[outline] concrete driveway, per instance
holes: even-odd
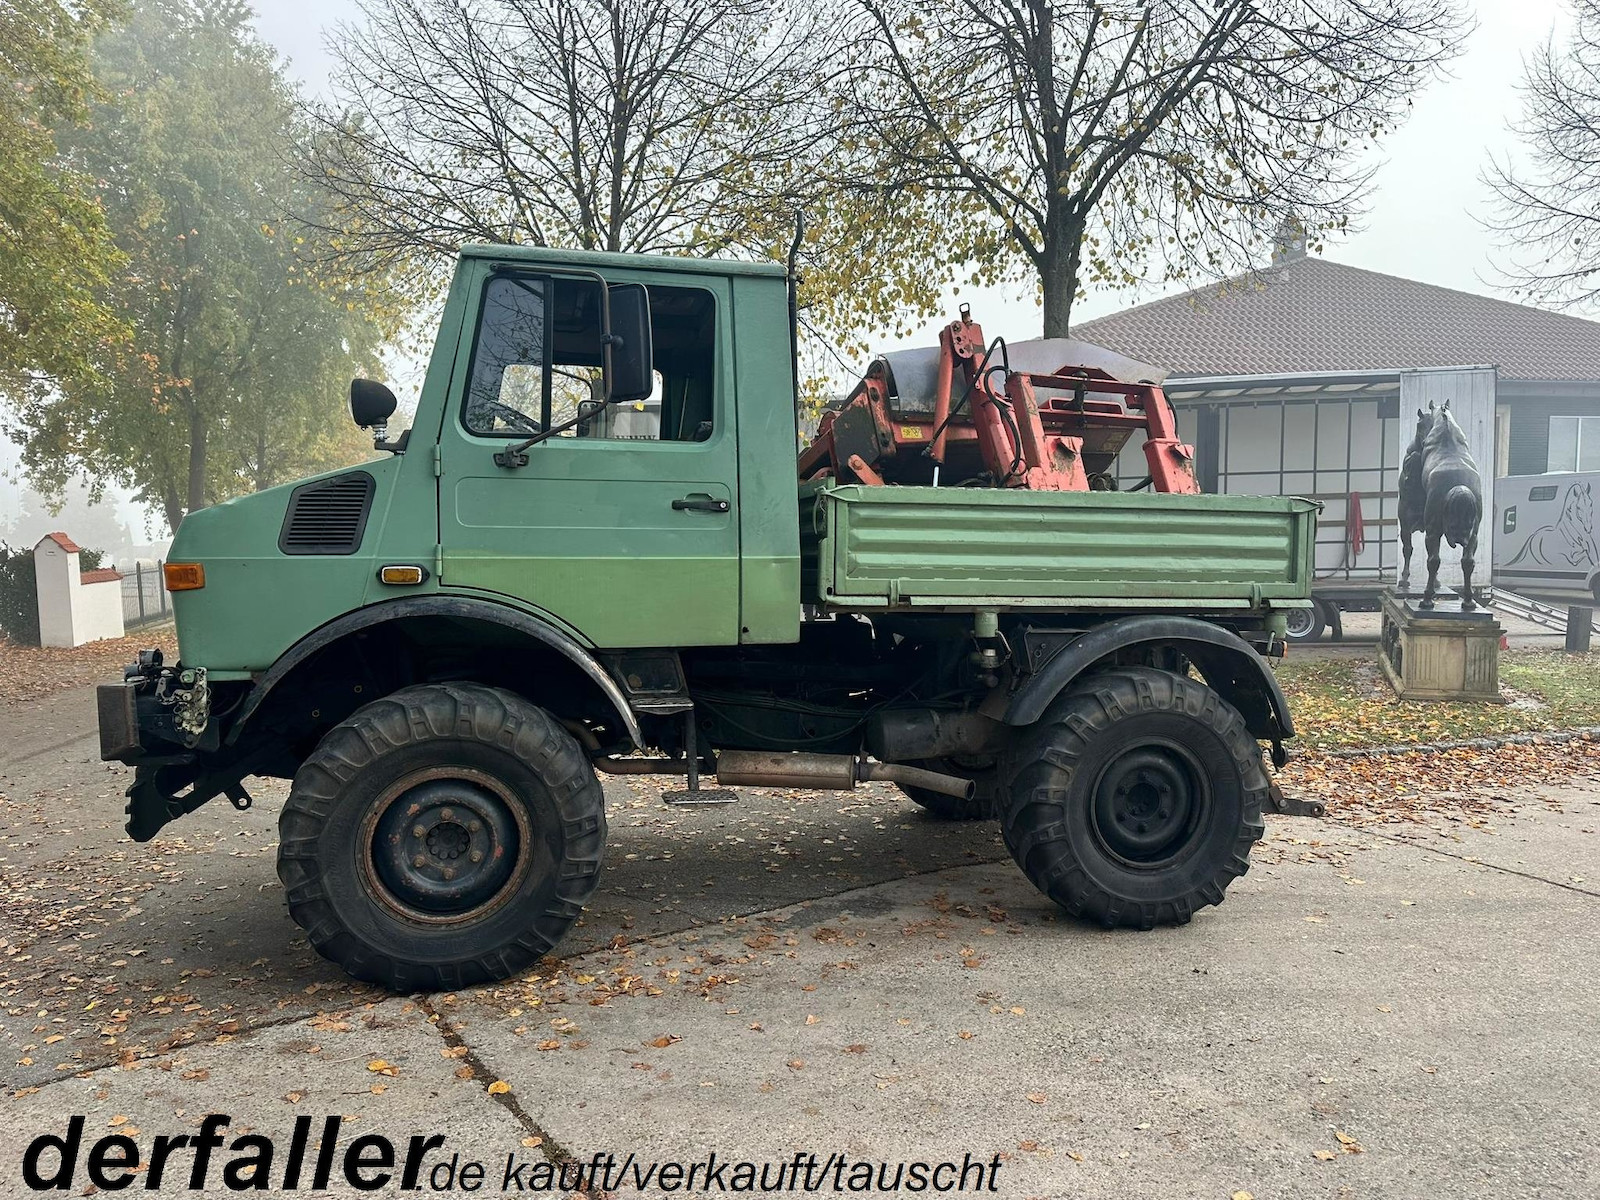
[[[157,1134],[193,1134],[204,1113],[228,1113],[227,1141],[249,1130],[275,1139],[282,1160],[304,1115],[312,1151],[335,1115],[337,1151],[360,1134],[444,1136],[423,1155],[420,1185],[439,1164],[485,1163],[484,1191],[534,1182],[537,1164],[717,1160],[812,1164],[811,1181],[848,1182],[858,1162],[983,1164],[991,1195],[1082,1197],[1591,1196],[1599,1174],[1600,796],[1571,788],[1524,792],[1490,822],[1441,809],[1424,822],[1371,829],[1300,818],[1271,818],[1249,875],[1188,927],[1139,935],[1076,925],[1039,898],[1008,860],[992,826],[932,822],[888,787],[842,795],[748,791],[737,808],[688,812],[661,808],[649,783],[608,781],[612,837],[601,891],[562,960],[497,989],[397,998],[354,985],[313,954],[287,917],[272,866],[281,785],[262,785],[248,814],[214,803],[142,847],[120,837],[122,771],[97,762],[90,691],[81,688],[0,712],[0,1081],[4,1084],[0,1195],[24,1195],[23,1147],[82,1114],[84,1144],[121,1131],[145,1151]],[[192,1152],[180,1151],[158,1190],[186,1187]],[[70,1192],[91,1186],[81,1155]],[[670,1189],[671,1173],[654,1176],[650,1195]]]

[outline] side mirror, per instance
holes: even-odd
[[[357,378],[352,381],[350,388],[350,411],[354,423],[361,428],[380,427],[380,438],[389,418],[397,409],[397,399],[391,390],[383,383],[369,379]]]
[[[642,284],[618,284],[609,287],[610,401],[624,403],[648,399],[654,391],[653,367],[653,345],[648,292]]]

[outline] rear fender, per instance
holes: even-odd
[[[1275,763],[1281,766],[1281,741],[1295,735],[1286,697],[1263,657],[1236,632],[1195,618],[1151,615],[1121,618],[1092,629],[1071,642],[1022,683],[1009,700],[1002,719],[1010,726],[1027,726],[1038,720],[1053,699],[1078,679],[1121,652],[1136,647],[1176,649],[1195,665],[1207,683],[1240,711],[1252,736],[1273,742]]]

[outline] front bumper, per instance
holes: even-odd
[[[99,686],[96,693],[101,756],[102,761],[119,761],[132,764],[144,756],[144,746],[139,729],[136,686],[131,680],[120,684],[104,684]]]
[[[102,760],[123,762],[136,768],[134,780],[127,790],[127,832],[137,841],[147,841],[172,820],[225,793],[240,808],[250,803],[241,781],[255,764],[220,753],[220,728],[210,711],[210,693],[204,668],[164,668],[158,652],[145,652],[120,683],[99,685],[96,694]]]
[[[166,762],[191,760],[196,753],[216,750],[220,733],[210,711],[210,689],[205,668],[165,667],[159,650],[142,652],[136,662],[127,669],[122,683],[100,685],[97,690],[97,708],[102,760],[136,764],[154,759]]]

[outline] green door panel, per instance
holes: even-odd
[[[697,440],[658,440],[652,436],[556,436],[529,448],[527,465],[513,470],[495,465],[494,454],[518,437],[470,431],[462,418],[463,393],[472,374],[474,333],[491,269],[487,263],[467,287],[468,303],[454,376],[440,425],[439,551],[442,589],[471,588],[511,597],[555,614],[599,648],[735,645],[740,637],[740,515],[737,410],[731,348],[732,324],[728,280],[620,270],[606,275],[607,283],[638,282],[702,294],[714,302],[711,339],[694,343],[707,392],[711,421]],[[667,374],[674,370],[667,334],[675,313],[667,310],[658,324],[656,367]],[[555,338],[571,337],[571,325],[550,316]],[[674,509],[674,501],[710,502]],[[529,347],[544,336],[534,327]]]
[[[580,478],[563,471],[559,477],[469,477],[453,481],[457,525],[444,548],[444,581],[447,587],[476,587],[520,598],[562,616],[599,647],[726,644],[736,639],[739,577],[738,534],[733,492],[723,483],[692,479]],[[729,512],[674,510],[671,502],[695,496],[727,503]],[[566,450],[597,459],[602,472],[613,465],[600,447],[540,447],[533,448],[534,456]],[[551,469],[581,464],[543,463]]]

